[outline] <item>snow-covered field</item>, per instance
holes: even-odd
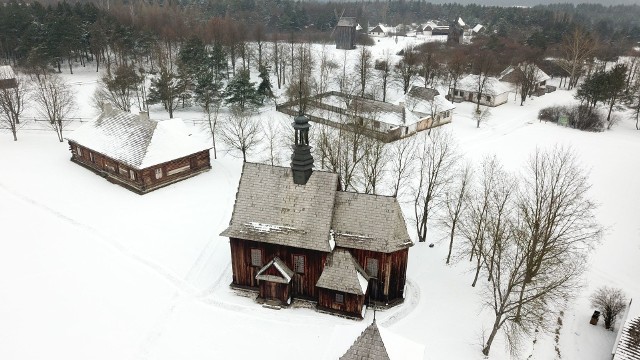
[[[228,240],[217,235],[228,225],[243,160],[220,151],[209,172],[140,197],[70,162],[67,143],[59,143],[53,133],[38,131],[18,132],[19,141],[14,143],[9,133],[0,133],[0,359],[243,359],[336,358],[336,330],[349,329],[356,334],[370,323],[374,314],[368,312],[364,321],[357,322],[303,308],[270,310],[232,291]],[[476,162],[486,154],[497,154],[507,167],[516,171],[535,148],[564,144],[572,146],[590,172],[591,196],[599,203],[598,218],[608,231],[592,255],[583,286],[575,301],[568,302],[560,333],[558,349],[563,359],[608,360],[616,334],[588,324],[592,311],[587,296],[600,285],[622,287],[628,295],[640,299],[640,221],[640,188],[636,183],[640,176],[640,134],[628,119],[604,133],[588,133],[536,121],[539,108],[573,101],[572,93],[561,89],[518,106],[512,95],[508,103],[492,110],[491,118],[477,129],[471,115],[474,104],[459,103],[449,126],[466,157]],[[424,359],[481,359],[482,333],[491,327],[492,315],[481,307],[480,288],[470,287],[472,277],[464,262],[450,267],[443,264],[447,249],[441,232],[434,226],[429,229],[434,248],[419,243],[410,250],[407,299],[403,305],[376,314],[378,325],[425,347]],[[89,100],[97,75],[89,69],[77,69],[75,75],[66,75],[79,96],[78,116],[91,117]],[[522,359],[558,359],[553,334],[539,334],[523,345]],[[386,48],[402,49],[404,38],[397,44],[387,37],[373,47],[376,57]],[[490,359],[510,359],[500,337],[492,348]],[[268,108],[259,115],[266,121],[291,122],[287,117]],[[202,118],[197,109],[176,114],[188,119]],[[151,117],[168,117],[159,108]],[[260,154],[253,154],[248,160],[261,161]],[[342,59],[342,52],[331,50],[336,59]]]

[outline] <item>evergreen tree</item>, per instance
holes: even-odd
[[[261,78],[261,82],[258,87],[257,92],[261,98],[261,103],[263,103],[265,97],[273,98],[274,96],[272,89],[272,86],[270,80],[268,68],[263,65],[260,69],[259,77]]]
[[[249,72],[246,70],[240,70],[229,82],[225,90],[225,100],[227,104],[237,107],[243,112],[248,108],[260,105],[260,97],[254,83],[250,81]]]

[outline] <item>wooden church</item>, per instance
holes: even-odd
[[[318,310],[362,319],[366,304],[373,303],[379,306],[392,306],[403,301],[405,288],[408,250],[412,245],[398,201],[393,197],[341,191],[338,174],[314,170],[308,135],[310,126],[307,117],[300,115],[294,118],[295,140],[290,168],[245,162],[240,180],[230,226],[220,234],[230,238],[233,279],[230,286],[258,291],[258,300],[286,306],[296,298],[316,301]]]

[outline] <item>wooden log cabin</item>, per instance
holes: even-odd
[[[263,164],[245,163],[243,168],[230,225],[221,235],[229,237],[233,278],[230,286],[258,291],[258,300],[272,302],[285,306],[296,298],[315,301],[319,310],[355,318],[362,318],[366,304],[373,302],[382,306],[391,306],[401,303],[404,297],[408,251],[413,244],[408,234],[405,221],[396,198],[340,191],[338,174],[322,171],[312,171],[313,162],[308,141],[308,119],[301,115],[295,118],[295,141],[291,167],[272,166]]]
[[[143,194],[207,171],[211,168],[209,152],[211,146],[196,138],[180,119],[174,119],[159,121],[150,120],[145,112],[138,115],[115,110],[107,104],[102,114],[94,121],[82,126],[67,137],[72,155],[71,161],[87,168],[111,181],[139,194]]]

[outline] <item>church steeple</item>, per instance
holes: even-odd
[[[311,148],[309,145],[309,129],[311,126],[307,117],[301,113],[294,118],[293,126],[295,133],[295,143],[293,146],[293,153],[291,159],[291,166],[294,184],[305,185],[309,179],[312,173],[313,163],[313,158],[311,154]]]

